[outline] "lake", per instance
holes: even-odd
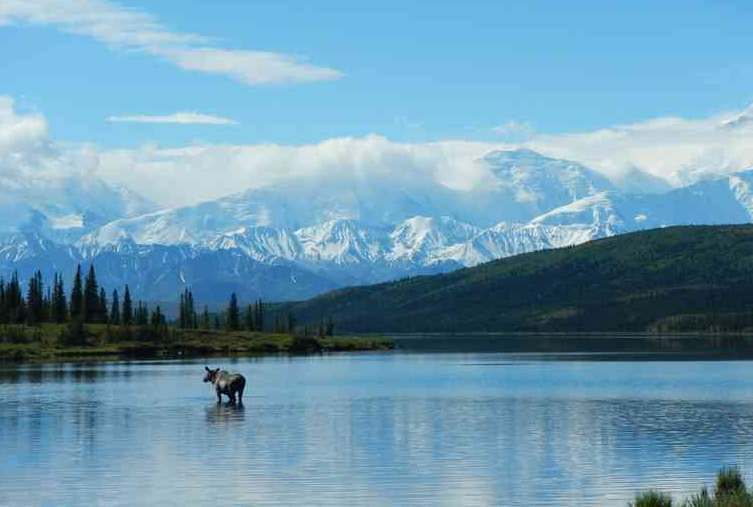
[[[562,354],[475,353],[409,353],[399,352],[191,361],[160,361],[0,366],[0,505],[301,505],[389,505],[624,506],[637,489],[658,488],[684,496],[711,482],[721,465],[740,464],[749,480],[753,469],[753,363],[746,361],[693,361],[681,357]],[[204,363],[242,372],[249,381],[243,408],[217,404],[212,389],[202,382]]]

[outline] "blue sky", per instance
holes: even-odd
[[[701,118],[723,110],[742,109],[753,101],[753,64],[751,60],[753,5],[749,2],[630,2],[620,6],[603,2],[395,2],[271,2],[222,1],[204,2],[128,0],[112,3],[90,0],[89,4],[48,0],[3,0],[0,4],[0,94],[13,97],[20,112],[43,111],[54,139],[92,142],[105,147],[134,147],[150,141],[167,147],[198,143],[313,143],[335,137],[377,134],[406,143],[453,139],[499,140],[501,124],[522,125],[546,134],[586,131],[667,116]],[[315,77],[284,79],[280,82],[255,84],[253,75],[240,79],[225,71],[196,71],[165,56],[165,50],[108,40],[109,34],[94,36],[82,27],[81,17],[93,4],[110,14],[107,29],[119,30],[117,12],[139,13],[160,26],[161,33],[197,35],[209,38],[189,45],[234,50],[262,51],[295,56],[298,64],[313,65]],[[179,112],[193,112],[234,120],[235,125],[197,125],[106,121],[112,116],[166,116]]]

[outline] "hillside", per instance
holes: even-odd
[[[731,331],[753,327],[753,225],[683,226],[637,232],[593,241],[579,246],[522,254],[445,274],[410,278],[390,283],[338,290],[293,306],[300,322],[315,322],[322,316],[333,316],[339,331],[364,332],[605,331]]]

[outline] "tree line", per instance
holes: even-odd
[[[129,286],[125,286],[122,303],[117,289],[112,292],[109,301],[105,288],[99,285],[93,264],[89,269],[87,275],[83,277],[80,264],[76,271],[70,293],[66,292],[64,279],[61,274],[55,273],[51,285],[46,285],[40,271],[35,272],[26,285],[25,295],[16,271],[8,281],[0,276],[0,324],[19,324],[36,325],[44,323],[64,323],[76,320],[86,324],[139,325],[156,324],[166,324],[166,319],[159,305],[150,311],[147,304],[139,300],[134,307]]]
[[[169,323],[159,304],[150,310],[148,304],[140,300],[134,305],[129,286],[125,285],[122,300],[117,289],[110,294],[98,283],[94,265],[90,265],[87,274],[83,276],[80,264],[76,271],[70,292],[66,291],[63,275],[55,273],[51,284],[47,285],[43,279],[41,271],[36,271],[25,286],[25,291],[16,271],[7,281],[0,276],[0,325],[23,325],[35,326],[45,323],[109,324],[114,325],[165,328],[171,324],[181,329],[209,329],[233,331],[292,333],[300,331],[321,336],[331,336],[335,333],[333,319],[320,319],[318,327],[300,329],[295,316],[290,312],[282,316],[278,310],[271,319],[266,304],[260,299],[241,307],[237,295],[233,293],[224,312],[210,312],[208,306],[204,304],[202,312],[198,312],[192,291],[187,288],[180,294],[178,317],[175,322]]]

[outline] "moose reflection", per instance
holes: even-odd
[[[238,403],[242,405],[242,398],[246,380],[241,374],[228,372],[219,368],[212,370],[205,366],[206,374],[203,381],[213,383],[215,387],[218,403],[222,402],[222,393],[229,397],[231,403],[236,403],[236,392],[238,395]]]

